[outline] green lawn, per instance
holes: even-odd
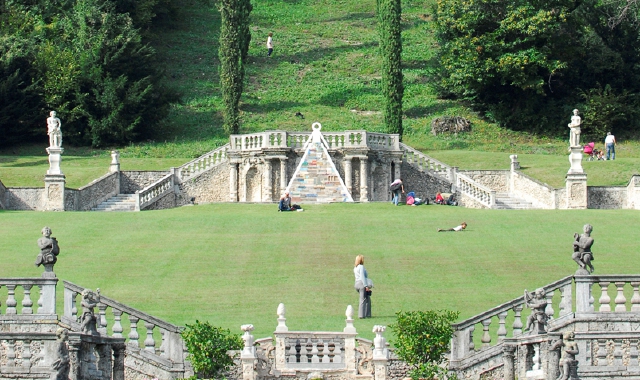
[[[348,304],[357,305],[357,294],[353,288],[352,262],[357,254],[365,254],[367,268],[376,285],[373,296],[373,319],[355,322],[358,332],[372,339],[371,327],[375,324],[391,324],[397,310],[434,309],[445,308],[459,310],[463,319],[521,295],[524,288],[533,289],[574,273],[577,265],[570,258],[572,237],[587,222],[594,224],[596,273],[607,274],[639,273],[635,266],[637,246],[635,235],[640,213],[628,210],[541,211],[477,210],[443,206],[394,207],[386,203],[308,205],[304,213],[277,213],[275,205],[215,204],[139,213],[106,213],[84,212],[45,213],[0,211],[0,277],[39,276],[42,270],[32,265],[38,252],[36,242],[44,225],[51,226],[62,247],[55,273],[61,278],[92,289],[99,287],[105,295],[176,324],[184,325],[199,319],[240,332],[240,324],[255,324],[257,337],[269,336],[276,327],[276,308],[281,301],[287,306],[287,323],[292,330],[341,330],[344,326],[344,313]],[[437,228],[455,226],[464,220],[470,225],[463,233],[436,233]],[[1,288],[0,299],[6,299],[6,288]]]

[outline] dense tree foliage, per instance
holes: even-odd
[[[640,41],[637,30],[630,24],[621,24],[611,29],[604,3],[591,0],[438,0],[436,12],[436,36],[440,46],[439,57],[439,90],[442,96],[449,96],[467,100],[491,119],[511,129],[564,135],[572,108],[579,108],[584,115],[583,133],[586,137],[601,138],[603,129],[602,121],[615,107],[619,113],[615,119],[610,119],[606,128],[616,130],[636,124],[635,96],[640,90]]]
[[[378,33],[379,37],[380,50],[382,58],[382,92],[385,100],[384,119],[387,133],[397,133],[402,137],[403,130],[402,119],[402,102],[404,91],[401,57],[402,51],[401,28],[401,0],[377,0]]]
[[[244,65],[246,61],[251,37],[249,26],[250,13],[253,8],[249,0],[220,0],[221,24],[219,53],[220,63],[220,81],[224,107],[223,114],[225,131],[231,134],[239,134],[240,123],[239,106],[240,98],[243,92],[245,71]]]
[[[117,1],[93,0],[33,0],[20,2],[0,2],[0,87],[0,130],[3,135],[0,144],[10,144],[21,141],[46,141],[45,122],[49,110],[56,110],[63,123],[64,141],[73,144],[100,146],[124,143],[144,138],[166,113],[170,96],[159,84],[161,73],[157,68],[153,49],[143,42],[140,31],[136,26],[147,27],[158,9],[167,9],[168,0]],[[132,13],[118,12],[119,7]]]

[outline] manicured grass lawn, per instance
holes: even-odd
[[[42,270],[32,265],[38,252],[36,242],[44,225],[49,225],[60,242],[61,252],[56,269],[58,277],[92,289],[99,287],[104,295],[179,325],[205,319],[239,333],[240,324],[253,323],[256,337],[270,336],[276,326],[276,308],[281,301],[287,306],[287,323],[291,330],[343,330],[346,305],[357,306],[357,294],[353,288],[353,262],[356,254],[365,254],[367,268],[376,285],[373,296],[373,319],[356,321],[356,327],[363,336],[372,338],[372,325],[393,323],[395,311],[444,308],[459,310],[463,319],[521,295],[524,288],[534,289],[576,272],[576,265],[571,259],[573,233],[580,231],[586,222],[594,225],[596,274],[638,274],[636,229],[640,222],[640,212],[627,210],[534,211],[476,210],[444,206],[394,207],[387,203],[310,205],[301,213],[277,213],[275,205],[243,204],[214,204],[138,213],[111,213],[77,212],[52,213],[0,211],[0,277],[39,276]],[[465,220],[470,226],[461,233],[436,233],[437,228],[454,226]],[[0,300],[6,299],[6,288],[1,288]]]

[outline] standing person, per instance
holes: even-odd
[[[367,318],[371,318],[371,302],[370,298],[371,292],[370,292],[368,275],[364,265],[364,255],[358,255],[355,260],[354,272],[355,278],[355,288],[359,293],[359,301],[358,316],[360,319]]]
[[[606,160],[609,160],[611,156],[611,160],[615,160],[615,146],[617,143],[614,135],[611,134],[611,132],[607,132],[607,135],[605,139],[606,155]]]
[[[403,185],[403,181],[401,177],[393,182],[392,182],[390,186],[390,190],[393,194],[392,203],[397,206],[398,206],[399,201],[400,197],[400,192],[405,193],[405,191]]]
[[[268,35],[267,44],[268,53],[268,57],[270,57],[273,51],[273,41],[272,39],[273,33],[270,32]]]
[[[466,222],[462,222],[461,225],[459,225],[455,227],[447,229],[438,229],[438,232],[444,232],[451,231],[456,232],[463,231],[467,226]]]

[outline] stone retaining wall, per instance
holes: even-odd
[[[622,209],[627,208],[627,186],[610,187],[600,186],[588,186],[587,189],[588,196],[587,197],[587,208],[592,209]]]
[[[4,205],[7,210],[42,210],[43,206],[44,188],[27,188],[17,187],[15,188],[7,188],[5,194],[5,201]]]
[[[133,194],[137,191],[141,190],[169,174],[169,171],[120,171],[120,194]]]
[[[229,189],[229,174],[230,170],[229,165],[219,165],[208,171],[196,177],[179,184],[179,193],[174,201],[177,207],[190,203],[190,199],[194,197],[196,203],[230,202]]]
[[[176,206],[176,195],[172,190],[143,209],[146,210],[157,210],[175,208]]]
[[[403,161],[401,168],[401,176],[403,180],[405,192],[407,193],[412,191],[416,192],[416,196],[423,199],[428,198],[430,201],[435,196],[437,192],[449,193],[452,192],[452,185],[449,181],[423,171],[408,163]],[[386,190],[388,194],[389,183],[386,183]]]
[[[5,209],[5,205],[4,207],[5,201],[6,188],[0,179],[0,209]]]
[[[510,185],[510,170],[476,170],[462,171],[461,169],[460,173],[463,174],[472,179],[479,184],[487,187],[497,192],[504,193],[508,193]]]
[[[560,205],[560,197],[559,189],[555,189],[520,172],[516,171],[512,171],[510,177],[511,178],[510,193],[517,197],[525,199],[526,201],[531,202],[534,208],[545,209],[553,209],[562,208]],[[564,203],[566,205],[566,199]]]

